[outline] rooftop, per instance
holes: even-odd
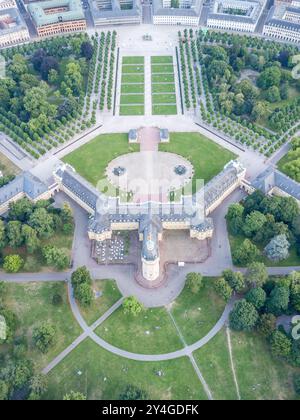
[[[288,29],[299,32],[300,30],[300,8],[284,5],[282,5],[277,7],[275,6],[272,7],[269,12],[266,20],[265,25],[280,27]],[[298,18],[291,18],[296,15]],[[290,17],[287,19],[287,15]]]
[[[28,4],[28,9],[36,25],[37,26],[41,26],[53,24],[60,22],[85,19],[85,17],[81,4],[80,0],[50,0],[48,1],[36,2]],[[59,9],[63,8],[67,9],[55,12],[55,9]],[[47,11],[52,10],[50,9],[54,9],[54,12],[48,13]]]
[[[8,9],[0,10],[0,35],[4,35],[8,33],[15,32],[25,29],[27,29],[27,27],[24,21],[17,8],[12,8]]]
[[[189,8],[167,8],[163,7],[163,3],[162,0],[153,0],[153,14],[159,16],[186,16],[195,17],[199,16],[200,17],[202,2],[202,0],[193,0],[192,2],[192,6]]]
[[[265,2],[261,0],[216,0],[211,7],[211,9],[208,15],[208,19],[222,20],[240,22],[251,23],[255,24],[258,20],[264,7]],[[230,13],[227,11],[230,10]],[[243,10],[243,14],[241,13]]]

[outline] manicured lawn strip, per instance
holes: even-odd
[[[174,94],[153,94],[152,97],[152,103],[155,104],[175,104],[176,106],[176,95]]]
[[[262,254],[257,259],[257,261],[263,262],[266,266],[271,267],[279,267],[300,266],[300,257],[297,253],[296,245],[291,245],[289,252],[289,256],[286,260],[280,261],[275,262],[270,260],[265,256],[263,254],[265,244],[260,244],[254,243],[260,250]],[[234,250],[239,247],[246,238],[245,236],[241,235],[234,236],[231,234],[229,234],[229,240],[231,248],[231,252],[233,255]]]
[[[175,105],[153,105],[152,108],[152,114],[155,115],[176,115],[177,113],[177,106]]]
[[[144,106],[142,105],[131,105],[133,106],[127,105],[123,105],[121,106],[120,107],[120,114],[121,116],[132,115],[144,115]]]
[[[122,84],[131,83],[136,84],[140,84],[138,83],[144,84],[144,74],[122,74]]]
[[[192,344],[205,336],[213,327],[220,318],[225,308],[225,303],[215,292],[213,286],[214,278],[208,277],[203,280],[204,286],[198,293],[194,294],[186,287],[172,305],[172,314],[180,330],[184,337],[187,344]]]
[[[175,93],[175,84],[173,83],[168,84],[164,83],[161,84],[157,83],[152,83],[152,93]]]
[[[174,69],[173,65],[163,64],[159,64],[161,65],[152,65],[151,68],[152,73],[168,73],[172,74],[174,73]]]
[[[227,342],[226,332],[224,328],[210,341],[204,346],[195,352],[194,351],[194,356],[200,370],[209,386],[215,400],[237,400],[238,398],[230,362],[230,357]]]
[[[92,324],[106,312],[115,302],[119,300],[122,296],[114,280],[97,280],[93,282],[93,290],[101,293],[101,297],[95,298],[91,306],[86,308],[80,308],[81,313],[88,325]]]
[[[121,89],[121,94],[134,93],[144,93],[144,84],[122,84]]]
[[[190,362],[187,357],[163,362],[139,362],[119,357],[102,349],[88,338],[74,350],[48,375],[49,383],[48,391],[44,398],[51,400],[62,399],[64,395],[72,390],[84,393],[91,400],[110,400],[119,399],[120,395],[129,384],[145,391],[150,400],[162,399],[171,400],[185,399],[190,400],[205,400],[206,396],[202,386]],[[163,372],[162,376],[157,375],[159,371]],[[80,370],[81,375],[77,374]]]
[[[122,60],[122,64],[124,65],[135,64],[144,64],[144,57],[142,56],[123,56]]]
[[[0,151],[0,172],[1,170],[4,176],[11,175],[17,175],[19,172],[20,174],[20,169],[11,161],[3,154]]]
[[[152,56],[151,59],[151,63],[154,64],[173,64],[173,56]]]
[[[146,354],[157,354],[171,352],[182,348],[183,346],[170,317],[165,308],[156,308],[148,309],[137,316],[127,314],[125,315],[122,306],[117,310],[101,325],[97,328],[96,333],[102,338],[112,344],[125,350]]]
[[[144,104],[144,96],[142,93],[141,95],[137,94],[128,94],[124,95],[121,95],[120,103],[121,105],[132,104]]]
[[[68,302],[67,293],[67,285],[63,282],[48,282],[46,283],[38,282],[22,284],[7,283],[7,295],[5,299],[5,305],[13,311],[18,316],[19,326],[17,332],[17,337],[22,338],[27,337],[28,347],[26,352],[26,356],[33,361],[38,370],[43,368],[55,357],[69,345],[81,334],[81,330],[73,316]],[[43,322],[48,322],[54,325],[56,329],[55,342],[54,346],[50,348],[48,353],[44,354],[37,350],[32,341],[32,330]],[[62,298],[62,303],[59,305],[53,305],[52,300],[54,294],[59,294]]]
[[[122,73],[125,74],[129,74],[127,73],[133,74],[131,73],[138,74],[143,74],[144,72],[144,66],[142,65],[123,65],[122,68]]]
[[[139,145],[128,145],[128,134],[122,133],[118,133],[116,134],[106,134],[98,136],[94,139],[63,158],[64,162],[68,163],[74,167],[77,172],[94,185],[105,176],[105,169],[110,161],[120,155],[128,153],[132,151],[139,151]]]
[[[267,342],[261,337],[255,333],[242,333],[232,332],[231,336],[233,356],[237,378],[239,385],[242,400],[270,400],[295,399],[292,383],[292,373],[298,371],[299,374],[300,369],[297,370],[272,357]]]
[[[159,149],[161,151],[171,152],[176,153],[190,160],[194,167],[195,172],[194,179],[203,179],[207,182],[219,173],[228,162],[236,157],[232,152],[224,148],[198,133],[186,133],[183,132],[179,133],[170,133],[170,143],[160,144]]]
[[[174,83],[175,79],[174,74],[152,74],[152,83]]]

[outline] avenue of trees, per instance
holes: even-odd
[[[59,233],[69,235],[73,233],[73,217],[71,209],[68,204],[64,204],[63,208],[56,208],[52,206],[51,201],[40,201],[34,203],[25,198],[10,204],[9,212],[5,219],[0,219],[0,254],[4,269],[8,272],[12,273],[17,272],[23,267],[25,262],[22,256],[26,249],[26,255],[36,254],[41,254],[45,264],[52,267],[57,270],[65,270],[69,265],[69,257],[64,250],[53,245],[46,244],[53,236]]]
[[[287,157],[288,161],[283,167],[283,171],[290,177],[298,182],[300,182],[300,137],[295,137],[291,143],[292,147],[290,151],[288,152]]]
[[[241,243],[232,247],[232,256],[235,265],[244,266],[260,259],[264,256],[273,261],[280,261],[284,260],[288,257],[291,246],[295,246],[300,256],[300,214],[298,205],[295,199],[291,197],[266,196],[258,190],[249,196],[241,203],[232,204],[229,208],[226,218],[229,232],[233,237],[233,241],[235,244],[235,238],[241,238]]]

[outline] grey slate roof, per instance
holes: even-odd
[[[8,184],[0,188],[0,204],[3,204],[8,201],[14,198],[17,194],[23,193],[32,200],[36,200],[39,196],[47,191],[47,186],[29,172],[24,172],[16,177],[15,179]]]
[[[141,12],[137,0],[133,0],[133,8],[129,9],[121,10],[120,4],[118,0],[111,0],[111,10],[99,9],[95,0],[89,0],[91,10],[94,20],[111,20],[115,19],[119,20],[123,18],[125,19],[129,17],[136,18],[140,18]]]
[[[5,9],[0,11],[0,36],[26,29],[27,29],[26,23],[25,22],[23,18],[19,12],[17,8],[11,8],[9,9]],[[4,15],[9,15],[14,21],[15,25],[13,26],[8,26],[3,23],[3,21],[1,24],[1,17],[6,16]]]
[[[277,27],[282,27],[293,31],[300,32],[300,23],[295,22],[286,20],[283,18],[286,10],[289,11],[299,14],[299,19],[300,17],[300,9],[298,8],[282,6],[279,7],[273,6],[270,10],[267,17],[265,24],[265,25]]]

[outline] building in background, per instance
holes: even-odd
[[[139,0],[89,0],[90,8],[95,26],[114,25],[126,24],[128,25],[141,23],[141,13]]]
[[[15,0],[0,0],[0,11],[6,9],[15,8],[17,7],[16,4]]]
[[[85,17],[80,0],[51,0],[47,1],[30,3],[28,6],[28,10],[31,16],[39,36],[48,36],[85,30],[87,28]]]
[[[277,7],[275,6],[272,7],[269,13],[264,26],[263,33],[266,36],[275,38],[279,40],[300,43],[300,8],[292,6],[281,5]]]
[[[266,0],[215,0],[208,15],[207,22],[207,26],[211,28],[244,32],[254,32],[266,5]]]
[[[28,41],[30,37],[27,26],[25,22],[19,12],[17,8],[13,8],[9,9],[0,9],[0,47],[7,47],[15,44],[22,43]]]
[[[202,9],[202,0],[153,0],[153,23],[159,25],[177,25],[194,26],[198,26]]]

